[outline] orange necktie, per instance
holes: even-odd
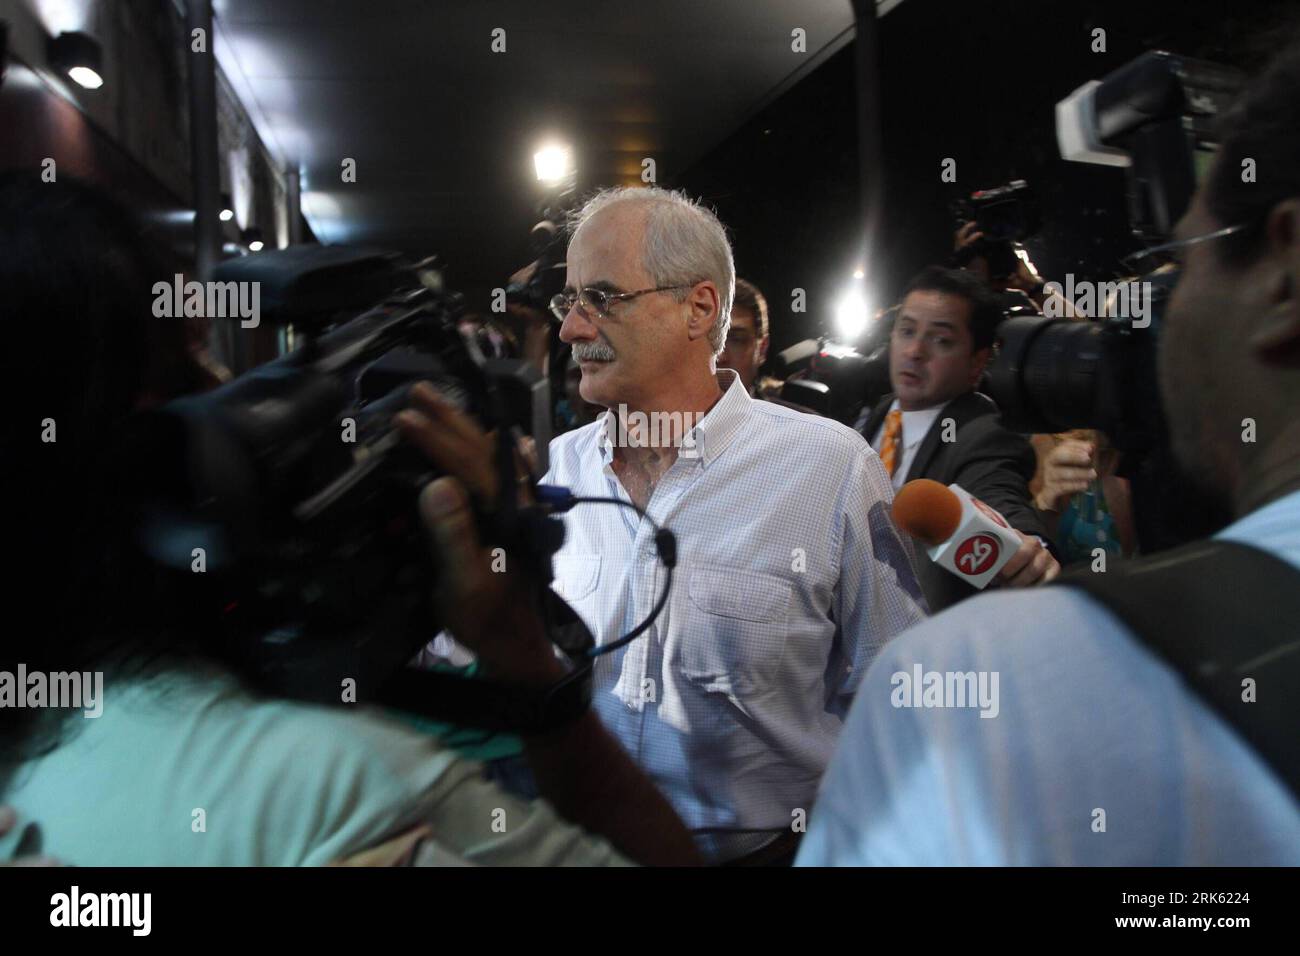
[[[895,409],[890,411],[886,417],[880,452],[880,457],[888,473],[892,477],[895,471],[898,447],[902,429],[902,415],[901,410]]]

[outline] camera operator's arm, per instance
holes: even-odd
[[[1014,256],[1015,270],[1008,276],[994,276],[990,274],[989,258],[976,253],[962,267],[980,276],[994,291],[1017,290],[1024,292],[1044,314],[1048,311],[1047,300],[1055,299],[1054,314],[1070,318],[1082,318],[1071,301],[1046,283],[1033,266],[1018,254]],[[978,224],[972,220],[962,224],[954,234],[954,252],[959,253],[984,239],[984,233],[978,231]]]
[[[471,420],[441,400],[431,388],[421,385],[412,390],[413,409],[400,414],[397,421],[404,434],[438,465],[461,479],[442,478],[427,487],[421,497],[421,512],[437,540],[444,572],[440,579],[438,598],[445,622],[457,640],[475,652],[487,674],[504,681],[540,687],[551,686],[566,673],[545,636],[540,616],[534,608],[532,586],[515,570],[494,574],[490,553],[480,545],[466,487],[481,501],[495,501],[498,486],[492,464],[494,443]],[[700,861],[692,839],[672,808],[590,710],[578,720],[544,735],[524,737],[525,751],[543,796],[567,819],[605,838],[629,858],[648,864],[686,864]]]

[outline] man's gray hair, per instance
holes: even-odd
[[[732,250],[723,225],[713,212],[680,191],[651,187],[617,187],[600,190],[570,220],[571,233],[575,233],[598,212],[617,203],[634,202],[647,205],[643,252],[643,267],[656,286],[692,285],[704,280],[712,280],[719,290],[719,314],[709,333],[709,341],[716,356],[725,346],[734,296],[735,272]],[[670,293],[678,303],[687,299],[689,289]]]

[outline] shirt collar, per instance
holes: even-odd
[[[681,458],[693,457],[707,466],[719,456],[731,442],[747,420],[754,399],[747,392],[737,372],[731,369],[719,369],[715,374],[723,395],[687,434],[683,442],[697,451],[692,457],[682,453]],[[613,459],[613,444],[610,438],[609,416],[616,413],[608,408],[599,420],[602,463],[609,466]]]
[[[937,418],[948,403],[943,404],[924,409],[909,411],[902,411],[903,447],[909,449],[917,445],[922,441]],[[898,399],[894,399],[889,410],[901,410]]]
[[[719,369],[716,374],[717,381],[724,394],[692,430],[696,449],[705,467],[717,459],[735,437],[748,418],[754,399],[750,396],[736,371],[731,369]]]

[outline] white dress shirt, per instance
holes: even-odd
[[[901,453],[896,453],[896,467],[891,479],[894,490],[900,489],[911,467],[920,444],[947,403],[935,407],[921,410],[902,412],[902,431],[899,444]],[[871,444],[873,449],[880,453],[883,438],[883,434],[888,415],[881,424],[874,436]],[[890,407],[890,412],[900,409],[899,401],[895,398]]]
[[[980,595],[930,619],[890,644],[863,680],[798,855],[799,865],[1232,866],[1300,866],[1300,805],[1272,769],[1167,662],[1148,649],[1109,611],[1075,588],[1047,587]],[[998,715],[986,720],[976,709],[896,707],[894,675],[912,673],[918,664],[924,672],[999,674]],[[1245,516],[1215,536],[1265,549],[1300,569],[1300,491]],[[1105,830],[1096,826],[1103,809]]]
[[[650,629],[630,644],[597,660],[594,705],[605,724],[666,794],[708,855],[722,860],[755,850],[806,816],[861,673],[889,639],[925,616],[925,603],[913,574],[911,550],[890,522],[891,486],[878,457],[859,434],[838,423],[749,397],[733,370],[717,372],[724,394],[688,436],[699,453],[678,458],[656,486],[647,508],[650,518],[677,534],[678,560],[669,601]],[[664,584],[665,572],[655,556],[652,527],[626,507],[580,504],[565,516],[567,539],[555,559],[556,590],[582,617],[601,646],[627,633],[649,613]],[[614,455],[604,420],[600,420],[552,441],[547,482],[568,487],[577,495],[629,497],[610,465]]]

